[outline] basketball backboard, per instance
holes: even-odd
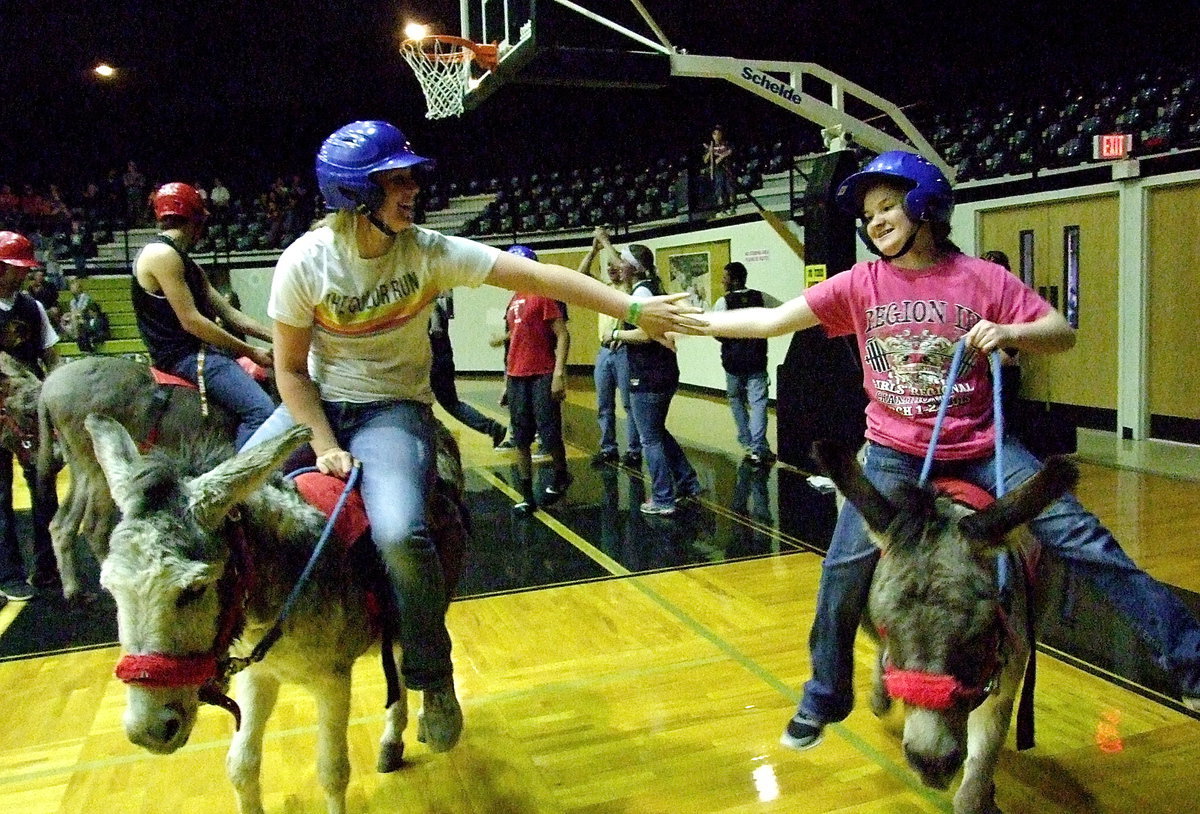
[[[649,48],[639,48],[632,29],[625,30],[623,25],[638,26],[637,16],[624,21],[619,13],[634,8],[627,1],[602,3],[605,16],[566,0],[462,0],[461,36],[479,43],[495,43],[498,47],[498,65],[493,71],[477,71],[464,100],[466,110],[474,109],[504,84],[626,88],[666,86],[671,74],[670,62],[662,46],[648,39]]]

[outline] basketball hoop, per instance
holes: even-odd
[[[434,119],[462,115],[464,108],[464,100],[471,78],[471,61],[475,61],[485,70],[495,69],[497,62],[497,46],[480,44],[459,37],[447,35],[428,35],[418,39],[405,39],[400,46],[400,53],[416,75],[427,101],[427,118]]]

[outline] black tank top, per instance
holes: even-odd
[[[202,344],[199,339],[184,329],[165,295],[154,295],[144,290],[134,272],[131,276],[131,296],[140,335],[146,345],[154,367],[170,371],[181,359],[198,352]],[[208,298],[208,283],[204,270],[168,237],[160,234],[151,239],[150,243],[163,243],[178,253],[184,265],[184,279],[199,312],[209,319],[216,319],[216,312]]]

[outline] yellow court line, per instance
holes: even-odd
[[[23,602],[14,602],[8,601],[0,611],[0,635],[3,635],[15,620],[27,603]]]

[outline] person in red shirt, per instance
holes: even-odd
[[[560,405],[566,394],[566,366],[570,340],[563,305],[556,300],[529,293],[515,292],[506,309],[506,337],[509,344],[506,360],[507,387],[512,442],[517,452],[517,465],[522,499],[513,507],[518,513],[527,514],[537,509],[533,485],[531,447],[535,434],[541,438],[543,448],[550,453],[554,470],[553,480],[542,492],[542,504],[548,505],[560,499],[573,480],[567,468]],[[515,245],[508,249],[509,253],[535,260],[537,255],[526,246]]]

